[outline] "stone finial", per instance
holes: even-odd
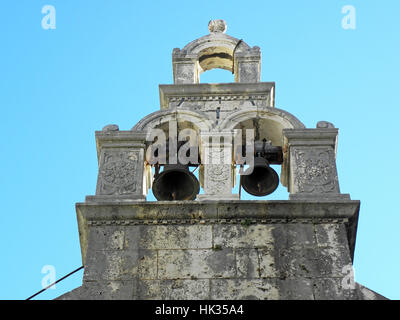
[[[323,128],[335,128],[335,127],[332,123],[325,121],[319,121],[316,126],[316,128],[320,129]]]
[[[208,26],[210,33],[225,33],[227,29],[227,25],[225,21],[223,20],[210,20]]]
[[[106,125],[102,130],[103,131],[119,131],[119,126],[115,124],[108,124],[110,125]]]

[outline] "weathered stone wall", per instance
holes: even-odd
[[[83,286],[61,297],[61,299],[260,299],[357,299],[356,290],[342,288],[342,284],[348,273],[343,271],[343,267],[352,265],[348,236],[355,230],[352,220],[358,213],[358,201],[320,204],[320,209],[313,203],[297,203],[289,201],[273,202],[259,201],[254,203],[238,202],[229,204],[195,203],[175,205],[180,213],[167,212],[160,216],[162,206],[157,203],[148,203],[140,205],[124,205],[125,210],[117,210],[118,206],[98,205],[78,205],[78,214],[80,218],[81,242],[87,245]]]

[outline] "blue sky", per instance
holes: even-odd
[[[0,102],[3,136],[0,143],[1,212],[0,217],[2,262],[0,266],[0,299],[24,299],[41,289],[42,266],[54,265],[57,279],[81,265],[79,240],[74,203],[84,201],[84,197],[96,193],[97,162],[94,132],[109,124],[118,124],[121,130],[129,130],[144,116],[159,109],[158,84],[172,84],[171,50],[208,33],[207,24],[210,19],[225,19],[228,24],[228,34],[262,48],[262,81],[276,81],[276,106],[295,114],[307,127],[314,128],[319,120],[331,121],[339,130],[337,161],[341,191],[361,203],[354,267],[357,281],[391,299],[400,299],[398,270],[400,266],[400,217],[397,202],[400,175],[397,167],[400,154],[397,141],[400,111],[398,99],[400,66],[400,40],[399,1],[346,0],[218,1],[187,1],[69,0],[3,0],[0,4]],[[37,298],[52,299],[80,285],[84,272],[80,271]],[[44,30],[41,25],[43,6],[48,4],[56,7],[56,29]],[[356,10],[356,30],[342,29],[342,8],[352,4]],[[233,75],[226,71],[212,70],[201,76],[201,82],[233,82]],[[287,199],[287,192],[281,188],[269,199]]]

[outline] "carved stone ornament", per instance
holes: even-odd
[[[211,20],[210,22],[209,20],[208,28],[211,34],[212,33],[225,33],[227,30],[227,25],[225,21],[223,20]]]
[[[139,156],[139,152],[129,152],[109,153],[105,152],[103,159],[103,162],[100,167],[99,174],[99,194],[108,195],[121,195],[135,193],[137,190],[138,181],[137,180],[137,169]]]
[[[208,184],[207,188],[209,193],[214,194],[226,193],[230,189],[231,185],[231,179],[230,181],[231,173],[231,169],[229,165],[213,164],[208,164],[209,167],[207,171],[208,177]]]
[[[295,150],[294,155],[296,170],[295,180],[294,182],[297,187],[298,193],[326,193],[337,192],[336,169],[332,162],[334,156],[332,150]]]

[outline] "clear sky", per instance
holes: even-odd
[[[159,109],[158,84],[172,84],[171,50],[208,33],[207,24],[210,19],[226,19],[228,26],[228,34],[262,48],[262,81],[276,81],[276,107],[289,111],[311,129],[321,120],[331,121],[339,130],[337,162],[341,191],[361,202],[354,266],[356,281],[391,299],[400,299],[400,251],[400,218],[397,200],[400,175],[398,168],[400,154],[397,139],[399,135],[400,5],[399,0],[329,0],[192,1],[74,0],[1,0],[0,5],[0,102],[3,137],[0,142],[1,248],[0,281],[0,299],[24,299],[41,289],[43,265],[55,266],[57,279],[81,265],[80,247],[74,203],[84,201],[84,197],[96,193],[97,162],[94,132],[109,124],[118,124],[121,130],[129,130],[144,116]],[[81,285],[83,271],[80,271],[37,298],[52,299]],[[56,29],[42,29],[43,5],[53,5],[56,10]],[[201,82],[233,82],[233,75],[226,71],[208,71],[201,78]],[[344,29],[342,7],[351,4],[356,10],[356,29]],[[268,199],[287,199],[287,192],[281,188]]]

